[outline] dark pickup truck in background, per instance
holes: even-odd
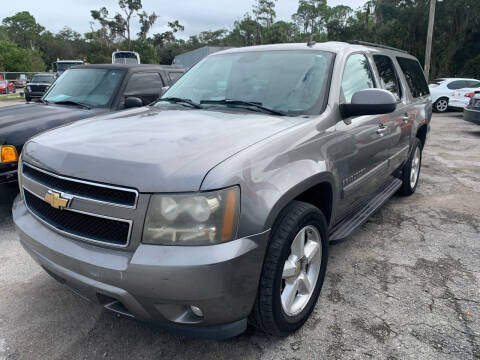
[[[52,73],[38,73],[33,76],[31,81],[26,84],[24,91],[25,100],[28,102],[35,98],[41,98],[46,92],[55,80],[55,75]]]
[[[0,151],[11,154],[17,153],[0,159],[0,184],[15,181],[16,177],[18,156],[21,152],[25,142],[34,135],[52,128],[79,120],[88,118],[105,113],[133,107],[139,107],[147,105],[154,101],[161,95],[165,88],[173,84],[184,72],[183,68],[174,66],[150,65],[134,65],[106,64],[102,65],[74,66],[67,70],[48,90],[39,103],[24,104],[5,107],[0,110]]]

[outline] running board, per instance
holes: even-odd
[[[395,178],[380,192],[377,195],[351,215],[340,222],[330,231],[329,239],[330,244],[338,243],[346,239],[354,230],[360,226],[377,210],[389,199],[393,196],[402,185],[401,179]]]

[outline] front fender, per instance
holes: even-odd
[[[248,148],[213,168],[206,176],[201,186],[202,191],[222,188],[236,184],[240,186],[241,192],[241,208],[239,232],[238,237],[242,237],[262,232],[270,228],[281,210],[291,201],[308,189],[322,182],[327,182],[332,186],[333,198],[336,198],[337,181],[331,168],[331,162],[327,160],[328,149],[336,142],[331,140],[335,136],[334,131],[319,131],[315,123],[311,121],[300,125],[267,139]]]

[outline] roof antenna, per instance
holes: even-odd
[[[313,41],[313,31],[310,35],[309,39],[307,43],[307,46],[310,47],[314,46],[316,43],[317,42]]]

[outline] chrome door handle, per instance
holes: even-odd
[[[386,133],[388,129],[388,127],[382,126],[380,127],[376,130],[376,133],[382,136],[385,134],[383,133]]]

